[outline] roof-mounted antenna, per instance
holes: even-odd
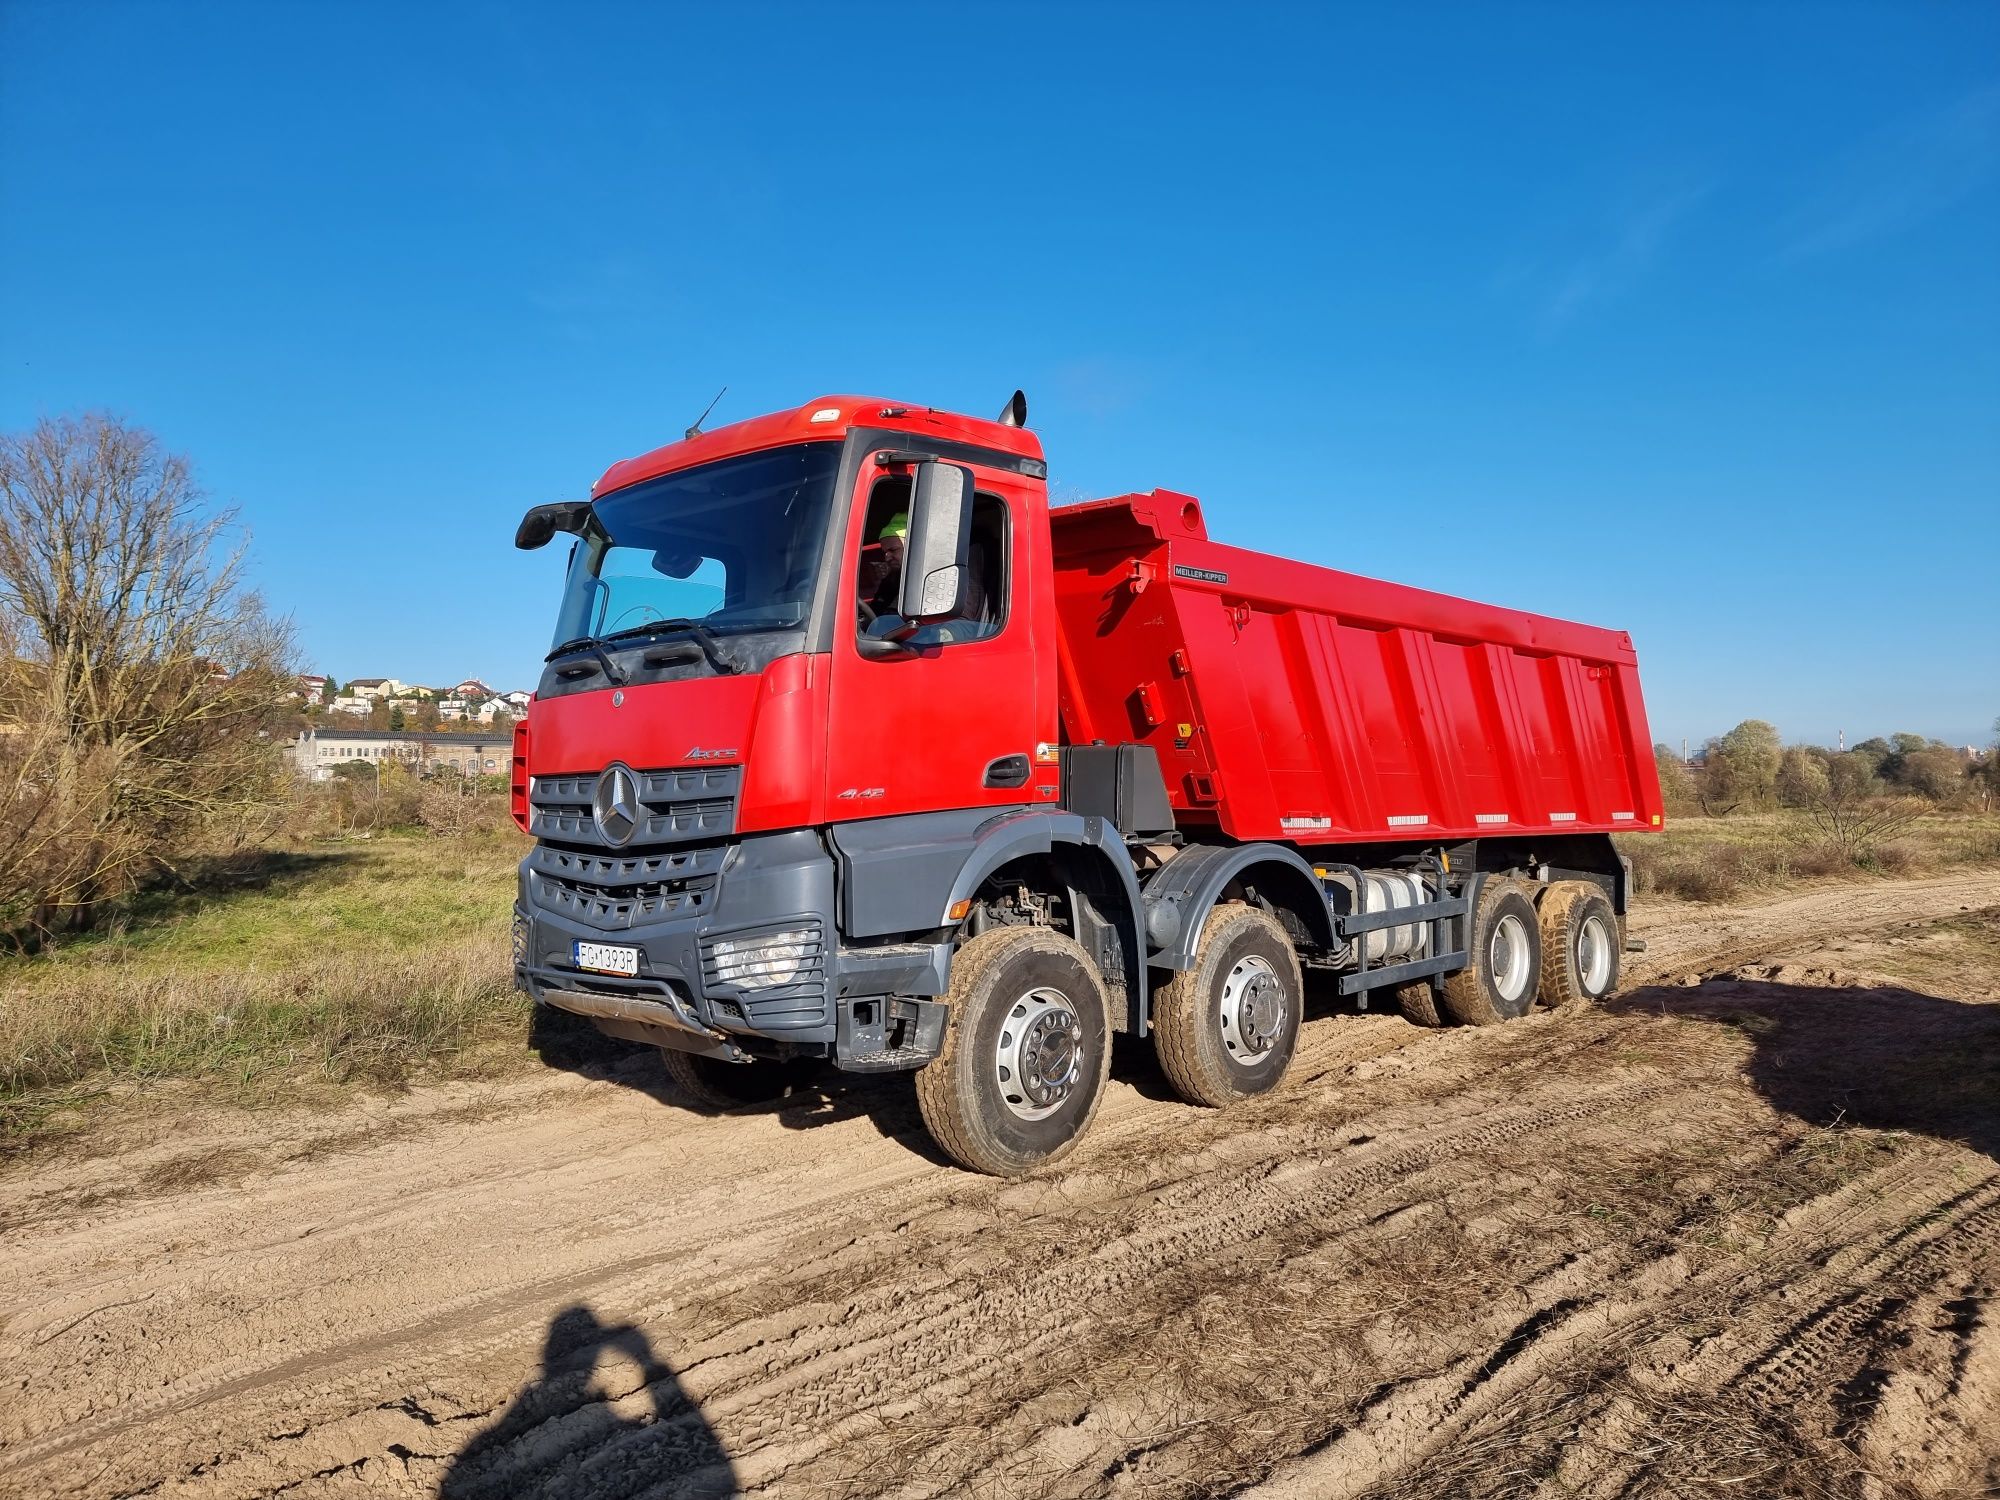
[[[703,423],[726,392],[726,384],[711,401],[694,423],[684,431],[684,440],[691,439],[701,435]]]
[[[997,419],[1000,425],[1012,427],[1025,427],[1027,419],[1027,402],[1024,392],[1017,389],[1003,408]]]

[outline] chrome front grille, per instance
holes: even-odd
[[[610,845],[599,832],[592,807],[600,776],[598,772],[535,777],[530,792],[530,833],[539,840],[590,849],[642,851],[654,846],[722,839],[734,833],[742,769],[733,766],[688,770],[634,771],[639,790],[636,826],[623,845]]]

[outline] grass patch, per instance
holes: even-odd
[[[13,1150],[74,1124],[108,1098],[163,1079],[200,1081],[241,1102],[293,1097],[313,1085],[401,1085],[413,1076],[488,1072],[524,1050],[527,1003],[512,990],[507,928],[520,843],[505,837],[462,841],[383,839],[247,863],[230,878],[205,878],[175,891],[148,893],[130,904],[115,927],[34,956],[0,959],[0,1150]]]
[[[1894,839],[1855,857],[1806,835],[1796,818],[1783,814],[1676,818],[1661,833],[1615,836],[1620,851],[1632,859],[1637,892],[1708,902],[1728,901],[1748,892],[1775,890],[1823,881],[1903,877],[1964,867],[2000,865],[2000,815],[1937,813],[1919,819]]]

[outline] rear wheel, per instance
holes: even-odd
[[[662,1061],[670,1083],[686,1102],[708,1109],[726,1109],[738,1106],[770,1102],[783,1097],[800,1079],[800,1069],[790,1064],[765,1061],[738,1063],[661,1047]]]
[[[1094,1116],[1110,1064],[1108,1008],[1102,982],[1081,947],[1066,936],[1044,927],[1001,927],[968,940],[957,952],[952,965],[945,1036],[940,1054],[916,1073],[916,1088],[921,1115],[938,1146],[963,1166],[996,1176],[1019,1176],[1068,1152]]]
[[[1498,879],[1486,882],[1475,911],[1468,954],[1470,965],[1446,978],[1441,986],[1445,1009],[1458,1023],[1488,1026],[1525,1015],[1536,1001],[1541,963],[1541,931],[1535,907],[1520,886]]]
[[[1542,1004],[1552,1007],[1573,1003],[1593,1003],[1609,994],[1618,981],[1621,948],[1619,927],[1609,901],[1595,885],[1580,881],[1556,883],[1546,892],[1538,908],[1543,958],[1539,991]]]
[[[1398,985],[1392,991],[1395,1003],[1405,1019],[1418,1026],[1437,1028],[1448,1024],[1447,1018],[1439,1009],[1436,992],[1428,979]]]
[[[1212,910],[1204,924],[1194,967],[1179,973],[1153,994],[1153,1024],[1158,1060],[1176,1092],[1190,1103],[1216,1107],[1275,1088],[1288,1067],[1297,1044],[1303,986],[1298,960],[1284,928],[1267,912],[1238,902]]]

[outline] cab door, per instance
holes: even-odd
[[[884,590],[884,532],[909,511],[910,469],[864,465],[854,494],[835,630],[828,753],[828,814],[833,821],[986,806],[1019,806],[1056,797],[1052,745],[1055,738],[1054,647],[1041,640],[1048,568],[1045,500],[1037,481],[971,462],[974,485],[968,595],[962,617],[921,629],[900,649],[868,632],[885,628],[870,617]]]

